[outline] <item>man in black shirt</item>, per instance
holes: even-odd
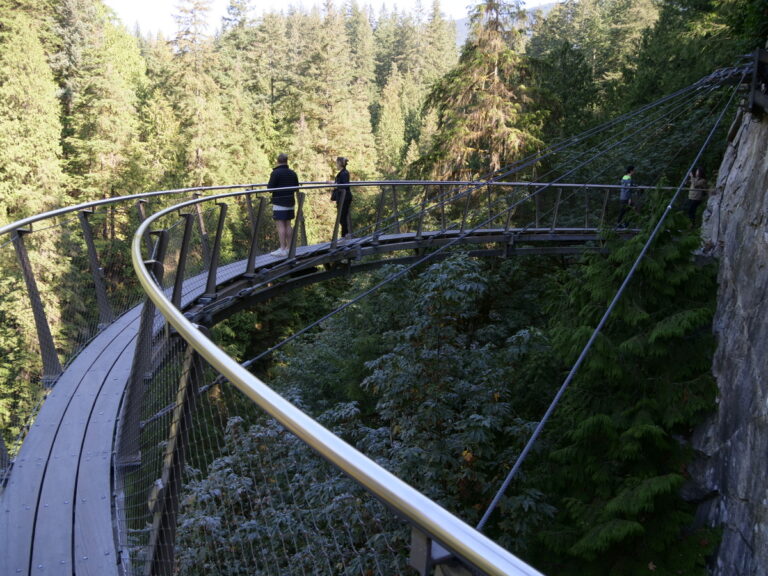
[[[272,252],[271,256],[284,257],[288,256],[292,235],[291,221],[295,218],[295,193],[299,184],[297,174],[288,167],[288,155],[282,152],[277,158],[277,166],[272,170],[267,188],[276,190],[272,191],[273,217],[276,223],[280,245],[279,249]]]

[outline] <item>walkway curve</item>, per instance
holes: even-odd
[[[11,478],[0,500],[0,574],[30,574],[57,573],[117,575],[123,558],[116,552],[114,506],[114,488],[111,483],[114,438],[124,392],[130,374],[140,316],[140,308],[135,308],[121,316],[89,343],[66,369],[47,398],[18,455]],[[576,252],[602,240],[598,228],[525,228],[517,229],[479,229],[469,232],[445,230],[433,232],[386,234],[361,238],[343,246],[330,242],[296,248],[295,257],[284,261],[266,255],[256,259],[256,275],[247,275],[244,261],[232,263],[217,270],[217,298],[204,297],[205,282],[198,277],[185,282],[184,307],[186,314],[177,318],[179,332],[190,319],[201,324],[211,324],[259,299],[269,298],[276,290],[394,262],[382,256],[398,252],[401,262],[414,261],[422,253],[449,242],[473,245],[477,255],[507,256],[535,251]],[[426,531],[455,552],[472,540],[472,563],[481,567],[490,562],[488,573],[493,573],[493,562],[516,566],[517,574],[537,574],[470,528],[446,534],[444,512],[433,503],[392,477],[379,495],[387,499],[401,500],[405,515],[418,517]],[[214,352],[208,342],[197,350],[213,363],[223,362],[221,371],[231,379],[245,381],[254,378]],[[312,433],[293,430],[309,443],[324,433],[309,424]],[[146,223],[138,230],[133,251],[141,250]],[[174,314],[165,309],[166,296],[160,291],[160,299],[154,303],[173,318]],[[432,516],[409,508],[414,497]],[[322,454],[333,461],[345,449],[337,446],[338,450]],[[271,395],[267,388],[260,384],[259,400]],[[410,493],[407,498],[392,492],[392,485]],[[157,292],[157,286],[144,284],[149,293]],[[276,412],[292,413],[293,409],[285,406]],[[357,465],[362,470],[369,468],[367,461]],[[285,422],[306,416],[294,414]],[[273,398],[274,406],[281,404],[283,399]],[[329,447],[339,439],[328,438]]]

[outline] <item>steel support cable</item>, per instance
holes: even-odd
[[[600,133],[621,123],[626,120],[640,116],[642,121],[646,124],[654,122],[641,115],[649,110],[660,107],[670,101],[701,89],[701,80],[696,83],[690,85],[660,99],[618,117],[547,148],[543,151],[531,155],[482,179],[479,183],[451,196],[439,198],[443,201],[432,205],[427,211],[434,210],[473,192],[478,189],[494,183],[540,161],[545,158],[586,140],[592,136]],[[661,110],[658,120],[664,120],[671,112]],[[420,216],[421,212],[415,212],[411,218],[403,218],[402,222],[407,222]],[[680,102],[676,104],[675,108],[684,108],[688,103],[681,98]],[[384,231],[394,228],[399,222],[383,227]],[[550,169],[549,174],[555,171]],[[631,125],[624,130],[630,129]]]
[[[142,288],[171,326],[176,329],[180,337],[199,353],[213,368],[222,374],[253,402],[314,451],[346,474],[373,495],[384,502],[413,526],[465,560],[470,565],[489,575],[508,576],[541,576],[540,573],[409,485],[368,458],[278,394],[232,359],[176,308],[152,280],[143,260],[143,237],[153,222],[175,211],[176,207],[158,212],[139,226],[132,240],[131,251],[132,262]]]
[[[683,113],[689,109],[689,101],[681,99],[669,109],[662,109],[654,116],[649,117],[642,116],[639,121],[628,125],[623,128],[622,132],[612,137],[615,140],[628,131],[640,124],[641,128],[634,131],[633,135],[645,130],[659,122],[667,120],[674,113],[678,112]],[[623,115],[627,118],[632,118],[647,110],[657,107],[660,103],[672,100],[672,96],[661,99],[643,107],[638,111]],[[514,172],[509,171],[496,174],[492,180],[485,181],[465,193],[471,193],[479,187],[490,185]],[[589,150],[585,150],[573,157],[564,160],[570,165],[577,159],[587,154]],[[675,95],[685,95],[693,89],[698,90],[695,84],[678,91]],[[599,146],[604,146],[609,150],[617,146],[611,144],[611,139],[601,142]],[[575,137],[570,141],[572,144],[585,142],[586,138],[580,135]],[[534,157],[533,162],[538,161],[545,156]],[[555,165],[545,176],[556,171]],[[626,138],[621,138],[618,143],[626,142]],[[605,124],[613,126],[617,123],[610,122]],[[580,167],[587,164],[582,163]],[[715,90],[716,86],[710,90]],[[590,150],[595,150],[593,146]]]
[[[674,119],[684,115],[690,110],[687,102],[682,102],[672,110],[665,111],[664,114],[656,118],[648,119],[648,121],[629,136],[635,136],[640,133],[645,133],[660,121],[666,121],[671,118]],[[626,137],[614,144],[610,141],[606,141],[600,144],[610,151],[626,140]],[[583,184],[582,186],[573,190],[563,201],[570,199],[580,190],[591,185]],[[535,223],[530,223],[522,229],[527,230]],[[495,201],[494,205],[499,204],[503,200],[500,198]],[[610,168],[606,167],[598,176],[601,175]],[[633,149],[639,148],[640,144],[630,147]],[[543,215],[549,214],[552,209],[543,213]],[[576,157],[583,156],[587,152],[583,152]],[[584,167],[583,163],[576,168]],[[651,137],[646,136],[646,141]],[[675,116],[672,116],[672,112],[675,112]],[[553,168],[550,172],[555,172]],[[595,156],[593,155],[590,160]]]
[[[514,204],[497,213],[462,235],[451,241],[407,267],[399,273],[392,275],[338,308],[304,327],[299,331],[254,357],[240,364],[247,369],[255,363],[321,324],[336,314],[378,290],[389,282],[397,280],[414,268],[426,262],[446,249],[461,241],[464,237],[512,210],[521,204],[528,201],[554,184],[557,180],[540,188]],[[669,118],[671,111],[665,111],[657,119],[644,119],[644,123],[633,132],[618,141],[620,143],[654,125],[657,121]],[[618,144],[609,144],[606,149],[590,158],[560,177],[562,179],[591,161],[613,149]],[[360,238],[345,246],[350,247],[363,242],[364,238]],[[451,198],[459,198],[474,190],[465,191],[455,195]],[[290,273],[289,269],[284,274],[271,278],[271,282]],[[248,289],[251,291],[256,290],[263,284],[257,284]],[[674,108],[684,109],[682,104],[677,104]],[[474,188],[475,190],[488,184],[484,183]],[[217,383],[222,381],[221,377],[217,379]],[[320,261],[320,256],[315,260]],[[437,209],[432,205],[431,209]]]
[[[459,242],[485,225],[515,209],[521,204],[530,200],[559,181],[608,152],[623,142],[647,129],[648,125],[654,125],[657,121],[666,119],[670,116],[670,112],[665,112],[657,119],[645,119],[643,123],[632,132],[589,158],[563,174],[557,179],[541,187],[511,206],[507,207],[484,221],[411,264],[402,270],[391,275],[367,290],[359,294],[351,300],[304,327],[285,339],[254,357],[241,363],[241,367],[248,368],[260,360],[286,345],[350,306],[380,289],[387,284],[400,278],[418,266],[423,264]],[[458,199],[494,182],[482,182],[476,186],[452,196],[452,200]],[[345,244],[345,248],[350,248],[363,243],[366,238],[355,238],[352,242]],[[289,274],[291,270],[287,270],[284,274],[272,277],[271,282]],[[256,284],[248,290],[252,291],[257,289],[263,284]],[[681,102],[674,107],[682,109],[685,102]],[[662,98],[658,102],[671,100],[671,98]],[[685,93],[688,89],[683,89],[677,93]],[[629,118],[636,115],[630,113]],[[643,109],[648,109],[653,106],[648,106]],[[434,205],[430,209],[437,209]],[[316,261],[321,261],[319,256]]]
[[[589,138],[611,128],[629,118],[636,116],[653,107],[669,99],[675,98],[678,94],[676,93],[665,98],[650,104],[642,108],[615,118],[610,121],[592,128],[548,147],[541,151],[500,169],[490,176],[497,178],[501,178],[517,172],[531,165],[578,143],[582,143]]]
[[[594,185],[584,184],[582,186],[572,189],[566,197],[561,199],[561,204],[575,197],[578,192]],[[672,156],[667,157],[669,164],[689,142],[693,141],[697,136],[690,132],[690,136],[687,140],[679,145],[679,151]],[[686,106],[680,106],[677,114],[672,120],[684,115],[690,109]],[[631,149],[641,149],[654,135],[647,135],[644,142],[631,147]],[[719,105],[710,110],[707,116],[713,116],[719,108]],[[601,172],[597,174],[598,177],[604,174],[610,167],[607,166]],[[661,189],[658,186],[638,187],[639,188]],[[554,209],[554,207],[542,214],[544,216],[550,214]],[[530,223],[522,229],[527,230],[535,223]],[[501,203],[502,199],[495,200],[494,205]],[[671,118],[668,114],[661,119],[665,120]],[[710,93],[719,88],[719,86],[714,86]],[[617,187],[620,185],[614,185]]]
[[[544,190],[549,188],[567,176],[610,151],[615,146],[612,146],[596,154],[585,161],[563,174],[557,179],[541,187],[517,203],[484,220],[479,224],[439,247],[432,252],[420,258],[399,271],[394,273],[323,316],[251,359],[240,364],[246,369],[256,362],[271,354],[285,345],[293,341],[310,330],[373,293],[389,283],[397,280],[415,268],[427,262],[448,248],[460,242],[465,238],[494,220],[514,209],[520,204],[530,199]],[[623,142],[644,129],[642,126],[618,142]]]
[[[506,207],[491,218],[487,219],[484,223],[491,222],[516,208],[521,204],[530,200],[550,187],[556,182],[571,174],[576,170],[588,164],[597,157],[605,154],[635,135],[644,131],[659,121],[667,120],[673,112],[686,110],[687,102],[681,101],[674,106],[673,111],[661,111],[657,117],[643,118],[642,123],[638,122],[633,125],[635,130],[614,143],[609,140],[600,144],[605,146],[605,150],[596,155],[594,154],[588,159],[547,185],[538,189],[511,206]],[[494,181],[484,181],[447,197],[443,195],[438,203],[431,206],[422,211],[428,213],[469,195],[486,186],[496,184]],[[409,222],[420,217],[423,212],[420,211],[402,220],[383,227],[380,231],[385,232],[393,229],[397,224]],[[364,243],[366,237],[359,237],[343,245],[346,250]],[[290,274],[290,269],[283,274],[272,277],[269,281],[274,281]],[[458,223],[454,223],[446,230],[452,230],[458,227]],[[259,288],[262,284],[256,284],[249,289],[253,291]],[[316,261],[320,262],[323,258],[319,256]],[[659,100],[669,101],[670,97]],[[308,264],[312,265],[312,260],[308,260]],[[648,110],[651,106],[643,108]],[[251,360],[257,361],[258,357]],[[473,232],[479,228],[475,227]]]
[[[657,100],[632,111],[628,112],[574,136],[565,139],[546,148],[542,151],[527,157],[500,169],[494,173],[496,178],[504,177],[525,168],[542,159],[568,148],[627,120],[644,113],[648,110],[658,106],[671,100],[702,88],[702,84],[705,79],[701,79],[695,83],[687,86]]]
[[[194,329],[187,326],[189,322],[177,311],[162,305],[167,316],[174,319],[174,324],[185,339],[195,343],[195,347],[211,362],[224,372],[232,380],[242,384],[249,397],[261,405],[267,403],[271,406],[276,406],[279,414],[281,410],[288,410],[286,406],[261,386],[257,387],[251,385],[249,380],[242,380],[242,375],[236,369],[237,365],[215,351],[216,347],[206,339],[197,335]],[[326,438],[326,434],[319,427],[316,431],[323,441],[328,443],[323,445],[321,452],[334,463],[347,462],[345,454],[342,450],[343,455],[336,452],[338,442],[334,442],[332,438]],[[427,520],[427,526],[434,526],[438,540],[445,538],[449,542],[458,543],[456,539],[461,537],[461,533],[447,532],[440,530],[440,523],[434,524],[431,520]],[[133,252],[134,264],[140,271],[141,267],[140,253],[141,245],[137,239],[146,226],[139,228],[139,235],[134,239]],[[487,542],[477,542],[482,546],[475,548],[475,539],[466,534],[468,542],[472,542],[472,551],[477,553],[474,557],[482,558],[483,550],[492,551]],[[314,428],[297,428],[293,426],[288,427],[306,441],[312,443],[313,433]],[[281,422],[285,423],[284,418],[300,418],[291,411],[287,414],[282,412]],[[397,489],[393,486],[399,486],[395,478],[386,477],[384,478],[394,483],[392,488],[386,491],[390,494]],[[146,282],[144,277],[140,275],[141,282],[150,293],[154,293],[151,285]],[[375,485],[384,490],[384,483],[380,482]],[[372,487],[366,481],[365,486]],[[377,489],[374,493],[381,494]],[[424,507],[429,503],[423,502]],[[361,476],[354,476],[360,480]],[[345,471],[349,469],[344,466]],[[314,447],[319,443],[315,442]]]
[[[621,297],[663,225],[686,182],[686,174],[658,221],[631,268],[590,337],[546,411],[504,481],[502,485],[475,529],[482,531],[490,516],[543,430],[546,424],[566,390],[574,378],[599,334],[607,322]],[[709,144],[725,113],[729,108],[738,89],[737,85],[719,115],[694,160],[689,167],[689,171],[695,167]]]
[[[679,97],[680,101],[672,109],[684,109],[688,102],[681,97],[701,89],[703,79],[662,98],[618,117],[545,149],[543,155],[541,152],[531,155],[512,165],[507,169],[502,169],[481,180],[479,183],[460,192],[447,197],[444,195],[439,198],[440,202],[429,207],[426,212],[435,210],[474,192],[478,189],[485,187],[540,161],[550,155],[572,146],[578,143],[582,143],[590,137],[619,124],[626,120],[640,116],[642,122],[646,125],[666,119],[672,112],[661,110],[656,119],[649,119],[641,115],[649,110],[659,107]],[[408,222],[419,217],[422,212],[418,211],[405,218],[401,222]],[[382,231],[390,230],[401,223],[398,221],[384,227]],[[346,243],[348,247],[354,246],[360,242]],[[623,130],[631,129],[631,124]],[[712,86],[710,91],[718,87]],[[550,169],[549,174],[555,171]]]

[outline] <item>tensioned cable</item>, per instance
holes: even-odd
[[[671,109],[659,112],[659,117],[650,119],[641,115],[649,110],[660,107],[664,104],[677,98],[687,95],[692,92],[707,88],[711,91],[717,88],[717,84],[708,84],[707,81],[713,76],[711,75],[660,99],[564,140],[507,166],[481,179],[478,184],[471,186],[457,193],[447,197],[443,195],[437,198],[438,202],[427,209],[427,213],[451,202],[503,178],[508,177],[550,156],[575,145],[584,142],[593,136],[609,129],[627,120],[640,116],[643,123],[647,125],[664,119],[676,109],[687,105],[688,100],[682,100]],[[384,226],[379,232],[385,232],[396,227],[402,223],[418,218],[421,212],[415,212],[399,221],[394,221]],[[555,171],[554,167],[549,170],[550,174]],[[573,162],[574,158],[569,158],[568,163]],[[631,129],[631,124],[623,129]],[[355,246],[353,243],[346,246]]]
[[[668,101],[687,94],[689,92],[695,91],[707,86],[707,81],[714,75],[710,75],[692,84],[687,86],[644,106],[621,115],[578,134],[546,147],[543,151],[538,152],[499,169],[496,174],[502,173],[502,177],[515,173],[528,166],[562,150],[570,147],[576,143],[581,142],[592,136],[611,128],[627,120],[644,113],[648,110],[661,105]]]
[[[624,128],[623,133],[635,127],[635,130],[617,141],[612,143],[610,139],[600,143],[604,148],[599,154],[595,154],[548,184],[538,189],[484,222],[489,222],[514,209],[524,202],[528,201],[544,191],[560,180],[586,165],[599,156],[603,155],[635,135],[644,131],[658,122],[668,120],[672,114],[681,111],[687,110],[689,105],[688,100],[681,100],[669,110],[661,110],[657,116],[649,118],[643,116],[642,121]],[[495,176],[494,180],[481,182],[449,196],[442,195],[437,202],[423,211],[427,213],[434,211],[491,184],[495,181],[510,175],[513,171],[508,171]],[[400,220],[391,222],[379,230],[380,234],[393,229],[402,224],[419,218],[423,212],[415,212]],[[644,107],[640,110],[649,110],[671,100],[670,95]],[[364,242],[365,235],[345,244],[345,248],[350,249]],[[700,86],[694,84],[675,93],[677,95],[686,94],[694,89],[698,90]],[[291,274],[291,270],[286,270],[284,273],[271,277],[270,282]],[[572,143],[583,142],[586,138],[578,136],[571,139]],[[455,222],[445,230],[458,229],[459,223]],[[629,118],[637,116],[637,112],[624,115]],[[574,159],[587,153],[583,152],[570,159],[571,163]],[[251,360],[246,366],[264,356],[260,356]],[[258,289],[260,285],[256,284],[250,290]],[[264,352],[269,353],[274,352],[274,347]],[[711,92],[718,86],[709,86]],[[317,325],[313,323],[306,328],[311,328]],[[616,123],[609,122],[604,125],[612,125]],[[327,318],[322,318],[316,322],[321,322]],[[412,266],[423,263],[419,261]],[[555,172],[554,167],[549,173]],[[472,232],[476,230],[479,226],[472,229]],[[317,257],[318,262],[323,258]],[[301,335],[306,331],[295,334]],[[454,243],[450,243],[446,248]],[[311,258],[308,263],[312,263]],[[621,134],[614,137],[618,138]]]
[[[257,356],[243,363],[243,367],[248,368],[254,363],[302,335],[334,315],[359,301],[388,283],[401,277],[417,266],[421,265],[444,250],[460,241],[466,236],[505,213],[509,213],[522,203],[528,201],[559,180],[567,176],[593,159],[608,152],[614,147],[659,121],[666,119],[675,111],[688,103],[680,101],[683,103],[674,105],[671,110],[662,110],[656,118],[642,118],[642,122],[632,123],[641,126],[632,133],[612,145],[607,140],[606,149],[562,175],[560,178],[540,188],[514,204],[508,207],[442,247],[438,250],[428,255],[396,274],[389,277],[343,306],[330,312],[325,316],[306,326],[300,331]],[[661,103],[673,100],[671,95],[646,106],[641,110],[647,110],[657,107]],[[457,199],[468,194],[466,190],[450,196]],[[479,186],[470,189],[469,193],[490,183],[484,182]],[[576,136],[571,142],[582,142],[586,139]],[[628,119],[636,116],[640,113],[636,112],[625,115]],[[692,90],[682,89],[675,94],[684,94]],[[632,126],[623,128],[622,132],[626,133]],[[392,227],[398,226],[401,222],[393,222]],[[615,125],[617,122],[610,122],[605,125]],[[430,209],[434,210],[438,208],[434,204]],[[710,86],[711,91],[718,86]],[[440,202],[448,204],[444,198]],[[418,212],[413,218],[419,217]],[[452,226],[459,226],[456,222]],[[257,285],[251,289],[258,289]],[[272,281],[279,278],[275,276]],[[409,221],[405,218],[403,222]]]
[[[668,110],[663,111],[655,118],[644,118],[635,125],[636,129],[627,135],[626,131],[633,126],[623,128],[625,136],[613,144],[609,139],[605,145],[605,149],[587,159],[548,184],[541,187],[512,205],[508,207],[461,234],[451,241],[413,263],[397,273],[391,275],[346,303],[304,327],[287,338],[256,356],[242,363],[243,367],[248,368],[256,362],[299,337],[328,319],[376,291],[388,283],[397,280],[414,268],[423,264],[438,255],[446,249],[460,242],[463,238],[504,214],[509,213],[567,176],[608,152],[617,146],[661,120],[668,119],[672,112],[686,104],[685,100]],[[450,199],[459,199],[492,182],[483,182],[478,185],[453,195]],[[642,110],[652,109],[662,103],[670,101],[672,97],[668,96],[642,108]],[[345,245],[348,249],[364,241],[363,237]],[[694,84],[685,89],[679,90],[676,95],[685,94],[698,84]],[[283,274],[272,277],[270,281],[274,281],[290,273],[289,269]],[[583,142],[584,138],[574,137],[571,142]],[[636,117],[638,113],[630,113],[624,116],[628,118]],[[400,222],[393,222],[390,227],[394,228]],[[434,210],[440,206],[432,205],[429,209]],[[250,290],[256,290],[260,285],[256,284]],[[447,204],[448,200],[442,199],[441,203]],[[457,227],[458,223],[453,223],[451,227]],[[497,176],[503,178],[507,173]],[[616,123],[610,122],[605,125],[612,125]],[[417,212],[412,218],[419,217]],[[711,90],[718,88],[709,86]],[[403,222],[409,221],[405,218]]]
[[[588,159],[570,170],[564,173],[558,178],[537,190],[514,205],[483,221],[474,227],[460,234],[455,238],[397,272],[391,275],[320,318],[309,324],[285,339],[254,357],[242,363],[243,367],[247,368],[277,350],[344,310],[368,296],[387,284],[400,278],[415,268],[427,262],[450,247],[460,242],[468,235],[474,232],[490,222],[512,210],[521,203],[528,200],[590,162],[610,151],[613,147],[609,147]],[[647,127],[642,125],[640,128],[622,138],[619,143],[624,142]]]
[[[667,166],[687,147],[688,143],[698,138],[698,134],[691,132],[689,138],[678,146],[678,151],[672,156],[667,158]],[[579,187],[571,189],[570,193],[560,200],[560,205],[575,197],[577,193],[589,187],[588,183]],[[670,118],[674,120],[690,111],[688,106],[682,107],[681,105],[678,115],[673,117],[665,114],[665,118]],[[632,149],[640,149],[652,139],[654,135],[647,135],[642,143],[632,147]],[[719,106],[713,106],[707,116],[713,116],[719,108]],[[611,168],[607,166],[601,172],[596,175],[598,178]],[[492,205],[497,205],[505,200],[503,198],[496,199]],[[545,216],[554,211],[554,206],[547,211],[541,215]],[[535,224],[533,222],[522,228],[523,231],[529,228]],[[714,91],[713,88],[707,95]],[[704,131],[702,129],[699,134]]]
[[[555,396],[553,400],[508,474],[504,482],[476,527],[477,531],[482,531],[490,516],[530,451],[566,390],[574,378],[599,334],[602,330],[646,254],[672,209],[673,205],[685,184],[687,178],[686,174],[664,211],[608,307]],[[709,144],[725,113],[729,108],[739,87],[737,83],[728,101],[721,111],[718,118],[690,166],[689,171],[695,167]],[[744,79],[746,73],[741,76]]]

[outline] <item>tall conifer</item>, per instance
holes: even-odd
[[[520,54],[514,50],[522,40],[514,26],[520,13],[519,4],[487,0],[477,6],[472,17],[472,36],[464,47],[457,66],[436,84],[429,96],[426,106],[438,112],[438,129],[427,157],[420,162],[421,173],[437,178],[452,179],[470,179],[484,176],[515,160],[536,142],[534,119],[525,82],[526,73]]]

